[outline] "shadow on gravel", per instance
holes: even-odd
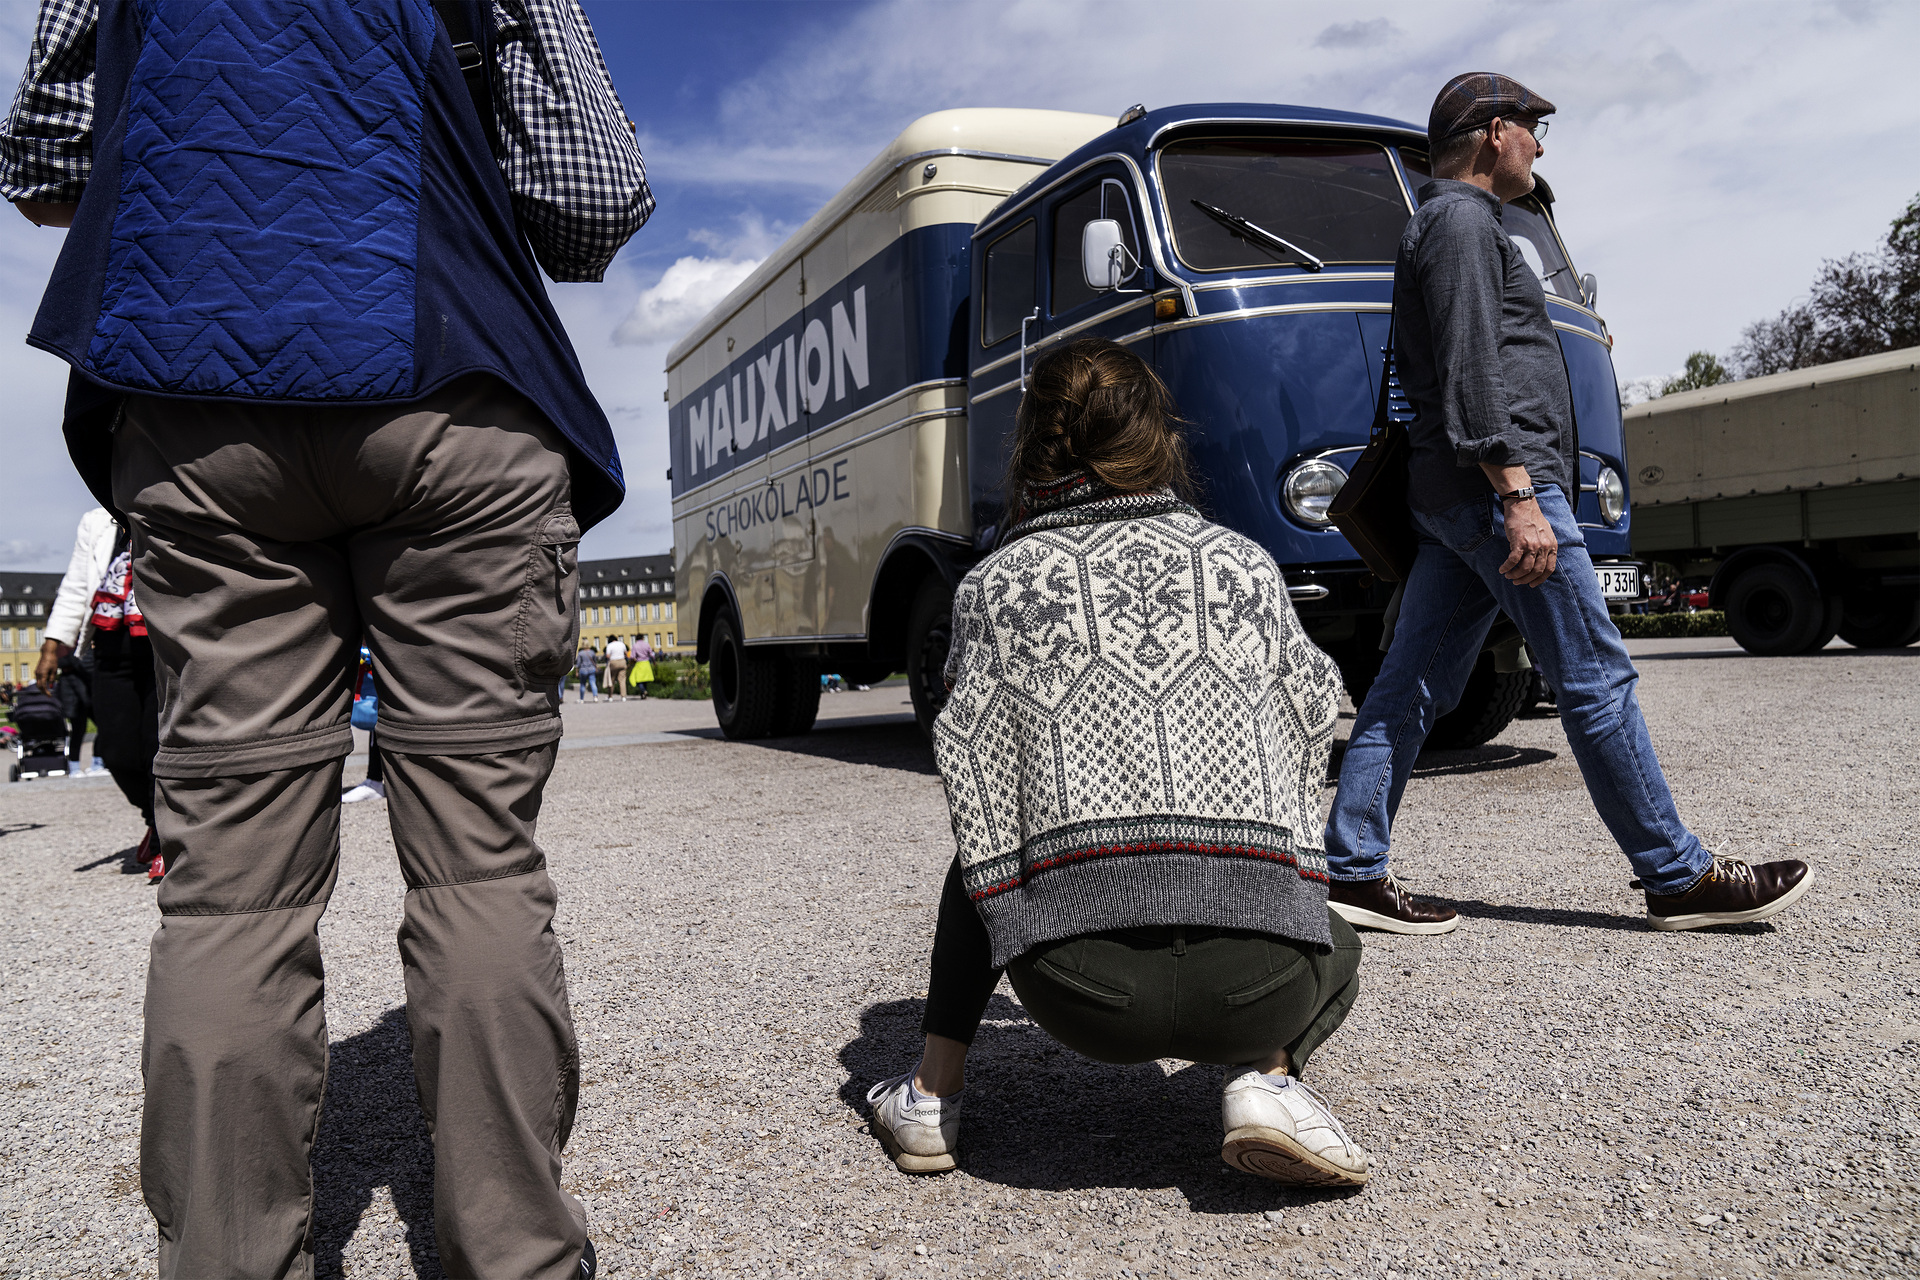
[[[117,863],[121,875],[148,875],[148,866],[135,860],[139,846],[136,844],[75,867],[73,872],[80,873],[94,870]]]
[[[1535,747],[1521,747],[1495,742],[1467,749],[1423,751],[1417,758],[1411,777],[1421,778],[1488,773],[1545,763],[1558,758],[1557,752]],[[1337,780],[1347,746],[1347,740],[1336,740],[1333,744],[1328,767],[1328,781]]]
[[[414,1274],[422,1280],[441,1280],[443,1275],[434,1241],[432,1148],[417,1098],[404,1010],[394,1007],[366,1032],[331,1043],[323,1116],[314,1150],[316,1276],[323,1278],[346,1276],[344,1250],[371,1204],[375,1188],[387,1186],[404,1229]]]
[[[1520,923],[1579,927],[1645,933],[1653,933],[1643,915],[1622,915],[1588,910],[1496,904],[1485,901],[1436,898],[1456,909],[1462,917],[1510,921]],[[1774,933],[1772,922],[1761,921],[1746,924],[1714,926],[1697,932],[1760,936]]]
[[[29,832],[43,828],[46,824],[38,822],[14,823],[0,824],[0,836]]]
[[[1219,1158],[1221,1067],[1193,1064],[1166,1074],[1158,1063],[1119,1066],[1093,1061],[1061,1046],[1030,1020],[1013,1000],[996,992],[969,1056],[960,1168],[971,1177],[999,1185],[1047,1191],[1070,1191],[1096,1188],[1179,1189],[1195,1212],[1233,1214],[1345,1199],[1351,1191],[1286,1187],[1230,1169]],[[867,1116],[866,1090],[916,1063],[922,1042],[923,998],[880,1002],[862,1011],[860,1033],[838,1055],[851,1077],[839,1095],[845,1105]],[[887,1160],[875,1138],[871,1158]],[[1329,1100],[1341,1106],[1338,1089]]]
[[[937,772],[931,747],[911,718],[877,724],[862,721],[843,727],[832,720],[819,721],[810,733],[794,737],[753,740],[742,745],[848,763],[865,765],[931,775]]]

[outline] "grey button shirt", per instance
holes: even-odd
[[[1479,463],[1524,466],[1535,487],[1557,483],[1572,504],[1577,501],[1578,446],[1564,357],[1547,312],[1543,285],[1500,225],[1501,201],[1491,193],[1459,181],[1435,179],[1419,188],[1420,204],[1399,243],[1394,282],[1395,338],[1401,383],[1412,406],[1409,502],[1417,511],[1436,512],[1493,492]]]

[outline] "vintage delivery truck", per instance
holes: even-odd
[[[1729,634],[1751,653],[1773,655],[1813,652],[1838,636],[1860,647],[1903,647],[1920,640],[1920,347],[1906,349],[1666,396],[1629,409],[1624,424],[1637,471],[1632,536],[1635,553],[1672,566],[1683,578],[1710,578],[1709,606],[1726,611]]]
[[[919,119],[671,349],[667,369],[678,607],[711,671],[716,717],[732,737],[804,732],[815,718],[822,670],[865,681],[904,670],[923,727],[940,709],[952,587],[993,546],[1003,518],[1000,478],[1026,367],[1055,344],[1086,334],[1127,344],[1162,373],[1189,421],[1205,511],[1271,550],[1310,636],[1337,661],[1357,698],[1378,670],[1382,612],[1391,598],[1325,516],[1366,436],[1382,371],[1396,244],[1428,170],[1422,128],[1386,118],[1282,105],[1217,104],[1128,111],[1119,119],[1047,111],[953,110]],[[1534,194],[1506,207],[1506,227],[1541,275],[1573,388],[1583,458],[1578,513],[1608,596],[1639,599],[1645,576],[1630,557],[1626,468],[1609,336],[1553,225],[1551,192],[1543,180]],[[1518,637],[1497,628],[1459,706],[1435,728],[1436,746],[1481,742],[1503,729],[1533,689]]]

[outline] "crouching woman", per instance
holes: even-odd
[[[1003,969],[1030,1017],[1059,1042],[1099,1061],[1129,1065],[1168,1057],[1225,1065],[1223,1159],[1242,1170],[1292,1184],[1362,1185],[1368,1160],[1321,1098],[1299,1082],[1313,1051],[1342,1022],[1358,991],[1359,938],[1329,907],[1319,807],[1339,698],[1335,665],[1305,637],[1271,556],[1251,540],[1207,521],[1185,502],[1187,451],[1165,386],[1138,357],[1106,339],[1081,339],[1040,360],[1020,408],[1007,484],[1012,521],[998,549],[968,574],[954,597],[949,701],[935,725],[935,747],[959,848],[939,905],[920,1063],[869,1091],[874,1130],[903,1171],[953,1169],[967,1050]]]

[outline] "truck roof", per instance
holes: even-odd
[[[1794,389],[1845,382],[1899,369],[1920,366],[1920,347],[1908,347],[1882,353],[1666,395],[1628,408],[1623,415],[1626,420],[1654,417],[1672,412],[1744,400]]]
[[[857,207],[878,186],[888,181],[902,166],[943,155],[971,155],[1047,167],[1089,139],[1112,128],[1112,117],[1081,113],[1034,109],[964,108],[935,112],[913,121],[821,209],[786,240],[671,348],[666,363],[669,370],[777,278],[790,264]]]

